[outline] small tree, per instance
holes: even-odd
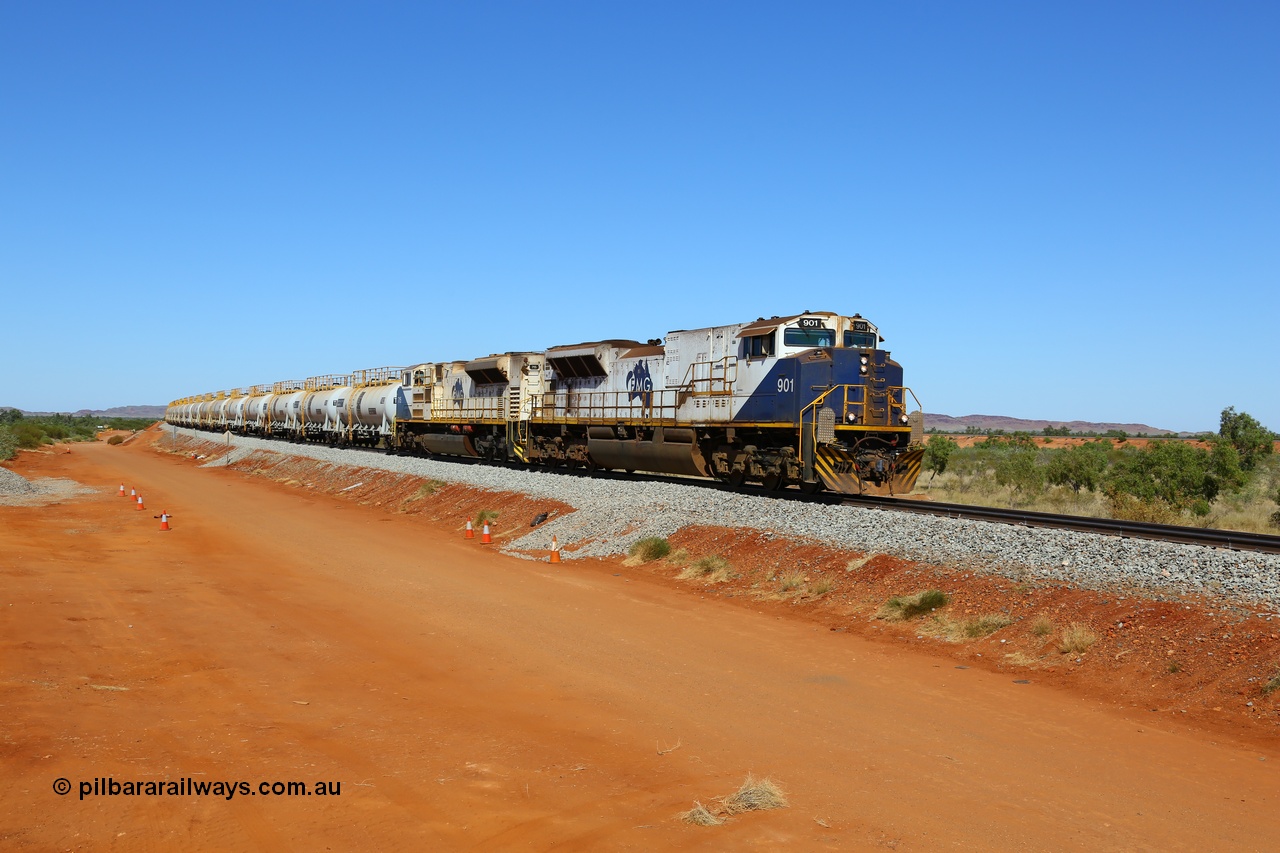
[[[1023,448],[1016,448],[1005,453],[995,466],[995,477],[998,484],[1010,486],[1014,493],[1032,494],[1041,491],[1044,483],[1044,469],[1036,463],[1037,452]]]
[[[1114,464],[1107,479],[1106,490],[1110,496],[1128,495],[1147,503],[1159,501],[1176,510],[1192,509],[1199,514],[1207,514],[1210,503],[1223,491],[1234,491],[1243,484],[1244,478],[1235,449],[1225,442],[1216,443],[1212,452],[1181,441],[1154,441],[1141,450],[1127,450]]]
[[[1232,406],[1221,411],[1219,437],[1233,446],[1239,455],[1240,467],[1247,471],[1253,470],[1262,457],[1273,452],[1275,435],[1252,416],[1244,412],[1237,413]]]
[[[938,474],[944,473],[952,454],[957,448],[956,442],[948,436],[938,435],[932,435],[926,443],[923,467],[931,472],[930,481]]]
[[[1102,482],[1109,463],[1109,446],[1106,442],[1092,441],[1072,448],[1057,451],[1051,458],[1046,468],[1046,478],[1051,484],[1071,487],[1077,495],[1083,487],[1091,492],[1096,490]]]

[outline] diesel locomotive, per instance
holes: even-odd
[[[386,452],[461,457],[538,466],[633,470],[714,478],[729,484],[885,495],[912,490],[923,458],[921,408],[874,324],[860,315],[809,312],[724,326],[668,332],[664,339],[596,341],[558,346],[540,352],[508,352],[465,361],[434,362],[325,376],[182,398],[169,405],[165,422],[176,425],[289,440],[386,448]]]

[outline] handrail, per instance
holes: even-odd
[[[846,384],[832,386],[821,393],[809,404],[804,407],[800,413],[799,448],[803,446],[806,428],[816,443],[817,410],[836,390],[842,393],[841,408],[837,418],[837,424],[861,426],[884,426],[895,427],[899,425],[898,416],[906,414],[905,394],[910,394],[918,409],[923,410],[920,402],[909,386],[890,386],[884,390],[886,406],[884,423],[869,424],[867,420],[868,392],[866,385]],[[851,422],[848,418],[851,411],[857,416]],[[809,411],[813,409],[813,415],[806,420]],[[851,390],[855,392],[851,399]]]

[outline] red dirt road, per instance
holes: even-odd
[[[491,553],[432,524],[152,453],[140,444],[77,446],[71,455],[24,455],[13,468],[29,476],[67,476],[103,492],[45,507],[0,507],[0,849],[540,850],[793,849],[1264,850],[1280,836],[1280,752],[1223,741],[998,673],[956,669],[954,662],[698,597],[611,562],[576,561],[555,567]],[[86,796],[78,792],[97,776],[123,781],[341,782],[337,796]],[[790,796],[790,809],[744,814],[719,827],[687,827],[674,814],[733,791],[749,772],[777,780]],[[137,512],[113,494],[121,480],[144,493],[149,511]],[[173,513],[173,531],[158,532],[160,508]],[[65,797],[51,789],[59,776],[72,782]]]

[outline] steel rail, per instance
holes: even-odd
[[[1131,538],[1189,544],[1240,551],[1254,551],[1268,553],[1280,553],[1280,536],[1211,528],[1203,528],[999,508],[871,496],[843,496],[842,504],[871,508],[1034,527],[1040,527]]]

